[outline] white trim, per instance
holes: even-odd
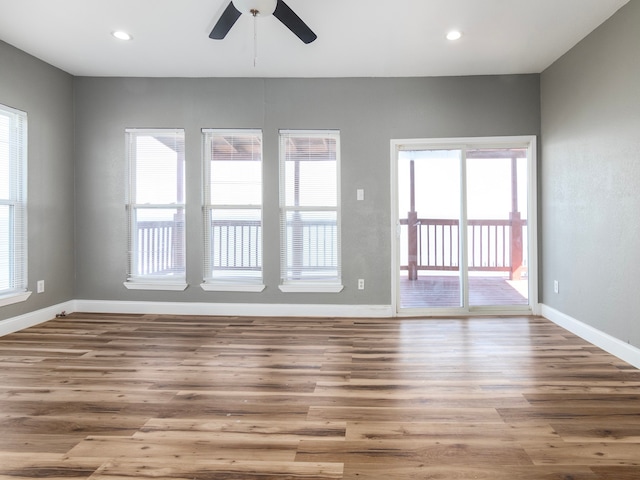
[[[399,310],[400,301],[399,296],[399,283],[400,251],[398,244],[401,233],[401,226],[399,221],[398,178],[398,155],[401,145],[399,140],[391,140],[390,145],[390,194],[391,192],[390,205],[391,211],[390,217],[391,223],[390,227],[391,235],[391,270],[390,274],[391,282],[391,290],[392,309],[395,315],[400,315]]]
[[[301,129],[279,129],[278,134],[281,135],[302,136],[313,137],[320,137],[336,135],[340,135],[340,129],[313,129],[309,130]]]
[[[24,291],[26,292],[13,293],[0,296],[0,307],[22,302],[26,301],[32,293],[31,291]]]
[[[288,270],[289,256],[289,239],[286,226],[288,212],[309,211],[335,212],[336,218],[336,274],[330,277],[335,282],[341,282],[343,265],[342,260],[342,235],[343,229],[342,225],[341,172],[342,159],[341,148],[341,133],[340,129],[330,130],[295,130],[279,129],[279,178],[280,184],[279,193],[280,231],[280,276],[283,283],[279,288],[282,292],[326,292],[333,293],[342,291],[344,286],[335,284],[331,287],[322,286],[309,288],[303,285],[313,283],[313,281],[301,281],[290,278]],[[335,167],[336,205],[332,206],[328,204],[311,206],[305,205],[289,205],[287,201],[287,173],[286,164],[289,157],[286,146],[287,142],[294,138],[332,138],[335,142]],[[300,266],[303,271],[318,273],[311,267]],[[300,287],[294,286],[300,283]]]
[[[0,321],[0,336],[2,336],[28,328],[48,321],[54,318],[58,314],[63,312],[70,313],[75,312],[75,301],[74,300],[55,305],[14,317]]]
[[[459,218],[458,233],[459,259],[458,270],[460,273],[460,289],[459,302],[465,311],[471,310],[469,289],[470,291],[469,276],[469,254],[468,250],[469,246],[468,223],[468,177],[467,172],[468,170],[467,147],[459,148],[460,153],[458,162],[460,175],[458,187],[459,189]]]
[[[76,311],[83,312],[106,313],[141,314],[201,315],[222,316],[290,317],[334,317],[357,318],[388,318],[394,316],[390,305],[347,305],[303,304],[261,304],[227,303],[166,302],[113,301],[89,300],[76,300]]]
[[[203,283],[199,286],[205,291],[233,292],[239,292],[260,293],[267,287],[263,284],[259,284],[221,283]]]
[[[200,133],[234,134],[238,133],[249,134],[260,134],[262,137],[262,129],[258,128],[202,128]]]
[[[262,262],[262,253],[264,249],[262,237],[264,229],[264,211],[262,199],[263,186],[264,156],[263,133],[261,129],[203,129],[201,135],[202,161],[202,216],[204,228],[201,240],[204,248],[203,265],[204,271],[210,273],[206,276],[210,278],[217,269],[214,264],[215,260],[216,241],[213,234],[214,211],[230,213],[235,210],[242,210],[259,214],[258,235],[251,237],[249,248],[251,252],[250,257],[256,256],[261,260],[254,267],[259,268],[259,277],[258,282],[262,282],[263,267]],[[259,186],[260,194],[259,198],[247,199],[251,203],[227,203],[233,199],[223,198],[226,203],[214,203],[212,195],[215,191],[214,184],[216,180],[214,165],[220,158],[214,154],[214,144],[216,137],[221,135],[236,138],[244,138],[251,137],[251,142],[257,140],[260,147],[259,159],[253,159],[251,163],[259,163]],[[212,291],[262,292],[265,286],[258,290],[255,281],[243,277],[244,271],[231,269],[225,273],[220,271],[220,276],[216,275],[217,279],[205,278],[201,286],[204,291]],[[243,281],[252,285],[248,287],[237,288]],[[237,219],[242,219],[245,215],[241,213],[239,217],[231,216]],[[221,155],[223,160],[226,155]]]
[[[513,317],[532,316],[532,309],[527,304],[520,307],[516,306],[472,307],[468,310],[462,307],[434,308],[430,308],[426,312],[424,308],[406,308],[396,314],[398,318],[407,317],[438,318],[451,318],[484,317],[488,316],[495,317],[502,317],[506,316]]]
[[[0,103],[0,114],[8,120],[8,154],[5,158],[8,166],[8,174],[6,196],[0,197],[0,204],[9,207],[9,227],[6,232],[8,236],[2,240],[8,243],[8,254],[7,258],[9,267],[8,286],[12,291],[4,296],[8,301],[0,305],[8,305],[21,302],[27,299],[30,293],[26,297],[22,294],[27,291],[28,281],[28,264],[29,260],[28,249],[29,199],[28,195],[29,187],[29,122],[27,113]]]
[[[188,287],[188,283],[179,283],[159,282],[155,283],[133,282],[123,282],[123,284],[127,289],[132,290],[143,290],[166,291],[184,291]]]
[[[556,324],[587,341],[630,364],[637,368],[640,368],[640,349],[637,348],[574,318],[555,309],[544,304],[541,304],[541,315]]]
[[[528,276],[529,302],[533,315],[540,315],[540,310],[538,280],[538,271],[539,267],[538,258],[538,195],[537,197],[538,187],[537,173],[538,165],[537,142],[537,136],[533,135],[524,138],[529,138],[528,159],[528,211],[527,230],[528,236],[527,240],[528,244],[528,265],[527,272]]]
[[[125,133],[142,133],[151,135],[173,133],[177,134],[184,133],[184,128],[174,128],[168,127],[170,128],[125,128]]]
[[[143,274],[139,271],[141,267],[139,263],[140,248],[138,244],[140,240],[137,234],[139,212],[147,210],[168,209],[186,216],[186,204],[184,198],[179,200],[180,183],[184,184],[184,178],[180,179],[176,170],[184,169],[185,159],[184,149],[185,139],[185,130],[181,128],[125,128],[125,137],[126,178],[125,205],[127,215],[127,232],[128,272],[126,288],[138,290],[185,290],[186,284],[182,289],[175,285],[181,280],[185,280],[184,267],[179,275],[177,271],[172,274]],[[139,151],[140,141],[148,136],[157,140],[160,137],[173,137],[174,144],[183,146],[182,151],[177,147],[170,161],[174,163],[175,198],[173,203],[139,203],[140,197],[138,175],[148,177],[148,172],[139,171],[140,158],[144,153]],[[174,238],[174,250],[185,250],[186,238],[183,225],[181,235],[176,234]],[[168,288],[161,288],[150,286],[157,282],[165,282],[172,285]],[[178,225],[174,214],[173,224]],[[143,148],[144,152],[149,153],[148,148]],[[140,286],[129,286],[139,282]]]
[[[342,284],[314,283],[307,283],[301,282],[299,283],[288,283],[279,285],[279,290],[286,293],[338,293],[342,291],[344,287]]]
[[[391,139],[392,146],[397,146],[399,151],[408,150],[407,145],[410,145],[410,149],[421,148],[452,148],[458,149],[462,147],[469,149],[478,148],[504,148],[514,148],[514,145],[520,144],[523,147],[527,147],[531,141],[535,141],[536,135],[520,135],[516,136],[498,136],[476,137],[469,137],[429,138]]]

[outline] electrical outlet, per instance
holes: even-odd
[[[559,293],[559,284],[558,280],[554,280],[553,289],[554,287],[554,293]]]
[[[357,193],[356,197],[358,201],[363,201],[364,199],[364,189],[357,189],[356,192]]]
[[[40,280],[38,281],[37,282],[37,290],[36,288],[37,293],[43,293],[45,290],[45,284],[44,280]]]
[[[358,289],[360,290],[364,290],[365,286],[364,285],[364,279],[358,279]]]

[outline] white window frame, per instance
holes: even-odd
[[[262,174],[262,131],[258,129],[202,129],[203,185],[203,221],[204,243],[204,270],[205,274],[201,288],[206,291],[251,292],[258,293],[266,289],[263,280],[263,235]],[[222,136],[252,136],[258,136],[260,140],[260,171],[260,204],[234,202],[230,204],[212,203],[211,166],[213,155],[213,144],[214,138]],[[252,277],[241,274],[242,266],[235,273],[232,266],[228,275],[213,276],[215,257],[212,253],[215,243],[211,230],[214,210],[231,212],[235,210],[260,210],[260,222],[257,235],[254,228],[249,227],[250,244],[240,246],[243,253],[239,254],[243,263],[246,252],[254,252],[247,260],[252,264],[254,255],[258,259],[254,268],[259,268],[259,275]]]
[[[181,275],[165,274],[141,274],[137,271],[138,257],[137,259],[138,242],[136,214],[139,209],[168,209],[182,211],[183,218],[186,212],[186,202],[179,203],[161,204],[137,204],[136,191],[136,177],[137,173],[136,158],[131,149],[132,143],[137,136],[181,135],[184,143],[185,134],[184,129],[155,129],[131,128],[125,130],[127,168],[127,191],[126,202],[128,222],[128,256],[127,279],[123,284],[127,289],[136,290],[154,290],[181,291],[187,289],[186,276],[186,228],[183,228],[182,237],[185,266],[185,270]]]
[[[8,155],[9,183],[8,197],[0,197],[0,206],[8,206],[9,212],[9,222],[7,230],[7,238],[0,238],[3,243],[8,239],[7,246],[8,246],[7,255],[8,283],[7,287],[0,291],[0,307],[24,301],[28,299],[31,294],[27,289],[28,285],[28,259],[27,252],[28,248],[27,225],[27,148],[28,144],[27,133],[27,113],[4,105],[0,104],[0,115],[8,120],[8,145],[6,146]]]
[[[340,174],[341,169],[340,154],[340,130],[280,130],[279,134],[280,198],[280,226],[281,248],[280,255],[281,283],[278,290],[290,293],[337,293],[343,291],[342,278],[341,241],[341,204],[340,193],[341,189]],[[286,191],[287,185],[286,178],[287,142],[292,138],[332,138],[336,144],[335,160],[336,164],[336,176],[335,180],[336,198],[335,206],[331,205],[319,206],[303,206],[287,205]],[[287,214],[294,211],[305,212],[336,212],[336,276],[327,278],[315,277],[292,279],[287,275],[289,260],[287,230]]]

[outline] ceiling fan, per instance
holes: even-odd
[[[212,39],[223,39],[227,34],[241,15],[243,13],[251,14],[253,17],[273,15],[288,28],[306,44],[313,42],[318,37],[283,0],[232,0],[228,5],[215,25],[208,37]]]

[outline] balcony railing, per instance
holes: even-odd
[[[467,259],[469,271],[508,272],[511,279],[518,279],[526,275],[527,259],[526,237],[527,221],[519,218],[519,214],[515,212],[509,220],[477,219],[467,221],[467,232],[468,246]],[[459,220],[453,219],[406,218],[400,220],[407,246],[402,261],[401,270],[408,270],[410,279],[416,279],[419,270],[444,271],[458,271],[460,254],[459,237]]]
[[[338,276],[338,259],[337,224],[334,219],[325,219],[313,218],[312,220],[300,218],[298,214],[294,214],[287,220],[285,236],[287,265],[286,272],[283,272],[284,277],[290,280],[297,280],[307,278],[328,278]]]
[[[211,257],[213,261],[213,269],[218,270],[241,271],[249,272],[262,270],[262,255],[261,248],[257,248],[262,242],[262,226],[260,220],[212,220],[211,225],[210,239]]]
[[[248,271],[260,271],[262,267],[262,256],[261,249],[250,246],[262,244],[262,226],[260,221],[246,220],[216,220],[211,222],[210,245],[214,270]],[[139,221],[137,225],[137,242],[135,255],[140,275],[148,275],[161,274],[173,271],[184,270],[185,260],[184,252],[178,239],[184,228],[184,222],[168,221]],[[291,244],[289,254],[293,264],[302,267],[311,267],[319,271],[335,271],[337,255],[334,241],[337,227],[335,222],[319,220],[297,220],[288,223],[287,229],[296,229],[296,240]]]
[[[467,221],[468,235],[468,262],[470,271],[488,271],[509,272],[511,278],[516,279],[526,274],[526,220],[515,218],[509,220],[471,220]],[[410,274],[423,270],[442,271],[459,271],[459,221],[455,219],[433,219],[419,218],[412,222],[415,244],[412,248],[411,231],[408,219],[399,220],[409,238],[406,258],[401,266],[401,270],[408,270]],[[149,275],[184,270],[185,261],[184,252],[177,240],[184,226],[184,222],[166,221],[138,222],[137,251],[136,257],[140,274]],[[262,256],[258,249],[250,250],[247,245],[253,243],[260,244],[262,236],[262,227],[259,221],[213,221],[211,235],[215,269],[254,271],[262,269]],[[327,239],[335,236],[335,223],[323,221],[298,221],[295,226],[291,225],[287,228],[300,228],[299,242],[291,253],[298,264],[323,269],[335,269],[336,252],[331,248]]]
[[[137,264],[137,275],[148,275],[165,274],[171,272],[184,272],[185,258],[182,237],[184,229],[184,221],[140,221],[136,223],[137,227],[136,243],[134,257]]]

